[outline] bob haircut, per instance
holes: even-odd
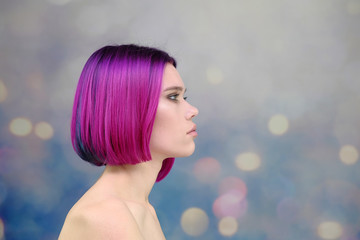
[[[149,145],[151,135],[160,95],[163,75],[165,65],[169,63],[176,67],[176,61],[165,52],[154,48],[132,45],[125,45],[106,46],[94,52],[87,61],[80,76],[75,96],[71,124],[71,139],[74,150],[82,159],[97,166],[108,165],[136,164],[151,160],[151,155]],[[156,181],[161,181],[170,171],[174,162],[174,158],[169,158],[164,160]]]

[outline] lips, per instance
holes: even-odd
[[[196,129],[196,125],[194,125],[191,130],[186,133],[188,134],[197,134]]]

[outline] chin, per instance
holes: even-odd
[[[163,154],[161,154],[164,159],[167,158],[179,158],[188,157],[192,155],[194,153],[195,149],[195,143],[192,143],[180,148],[178,146],[177,149],[175,151],[163,151]],[[171,147],[167,148],[170,149],[170,148]],[[173,150],[173,148],[171,149]]]
[[[192,155],[194,153],[195,149],[195,144],[192,145],[194,146],[192,146],[187,149],[185,149],[187,150],[183,152],[182,156],[178,156],[181,157],[188,157]]]

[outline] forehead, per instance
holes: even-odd
[[[165,67],[164,72],[162,83],[162,89],[165,89],[169,87],[176,86],[183,87],[184,89],[184,84],[178,72],[174,66],[172,64],[168,63],[167,63]]]

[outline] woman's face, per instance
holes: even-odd
[[[153,127],[150,143],[150,150],[153,159],[159,158],[162,160],[171,157],[185,157],[190,155],[194,152],[195,148],[194,138],[197,137],[196,126],[191,120],[198,114],[198,109],[191,105],[184,99],[185,87],[183,82],[179,74],[173,65],[169,64],[166,64],[163,77],[162,88]]]

